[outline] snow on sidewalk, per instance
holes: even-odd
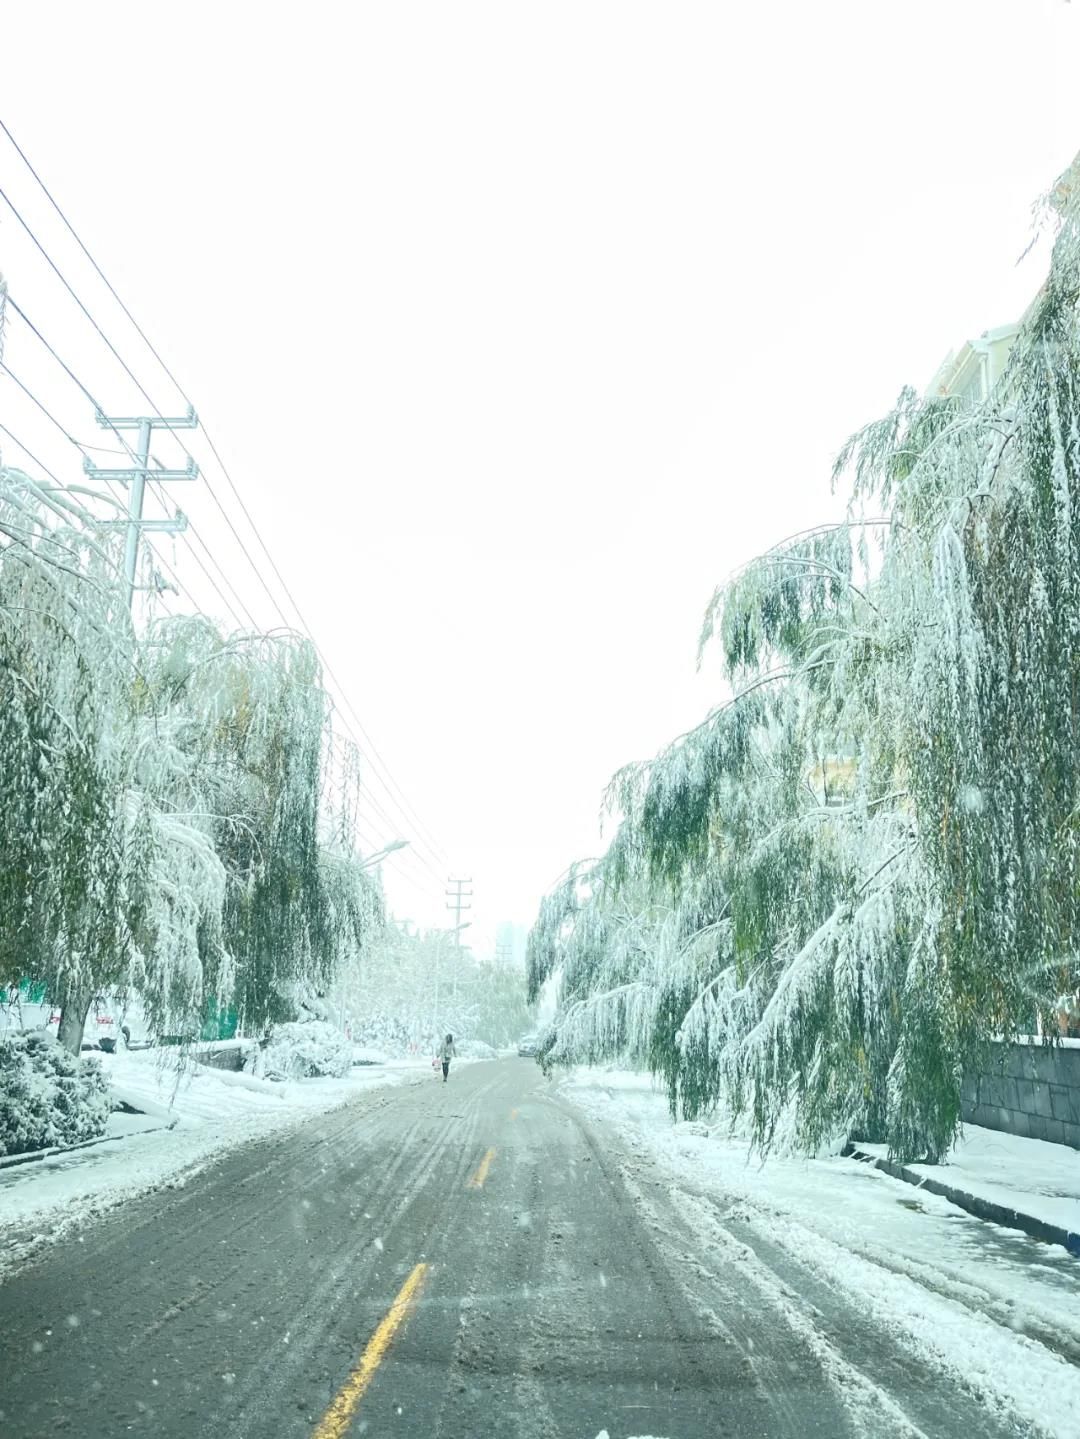
[[[1080,1152],[1067,1146],[1011,1135],[969,1124],[941,1167],[910,1163],[904,1167],[925,1178],[938,1180],[966,1193],[1080,1234]],[[882,1158],[888,1153],[885,1145],[860,1143],[860,1151]]]
[[[275,1083],[195,1064],[179,1075],[171,1065],[176,1052],[151,1050],[100,1057],[119,1095],[145,1111],[141,1114],[113,1113],[107,1133],[125,1136],[121,1141],[77,1149],[0,1172],[0,1273],[19,1264],[42,1244],[56,1240],[91,1217],[145,1191],[167,1183],[181,1185],[223,1151],[339,1105],[372,1089],[431,1077],[429,1061],[402,1061],[357,1069],[343,1079],[314,1079]]]
[[[1080,1264],[1063,1249],[973,1218],[943,1198],[911,1187],[855,1159],[771,1157],[764,1165],[726,1125],[672,1124],[665,1097],[645,1075],[581,1068],[562,1080],[561,1091],[597,1121],[614,1126],[633,1155],[656,1165],[704,1249],[718,1243],[718,1226],[739,1225],[808,1270],[919,1358],[954,1375],[966,1392],[1021,1419],[1033,1435],[1080,1436]],[[946,1172],[960,1186],[959,1171],[1004,1184],[1013,1148],[971,1134]],[[1046,1204],[1074,1202],[1058,1190],[1075,1156],[1048,1155],[1031,1166],[1032,1184]]]

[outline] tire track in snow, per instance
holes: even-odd
[[[386,1129],[365,1132],[356,1143],[367,1152],[393,1141],[396,1158],[383,1172],[374,1191],[362,1191],[368,1226],[378,1242],[366,1239],[360,1248],[337,1252],[331,1265],[322,1265],[323,1278],[303,1295],[302,1306],[291,1308],[290,1341],[268,1374],[266,1365],[254,1366],[241,1388],[230,1396],[229,1412],[235,1414],[240,1433],[269,1434],[283,1395],[302,1389],[301,1376],[313,1369],[329,1387],[326,1403],[336,1390],[335,1368],[327,1364],[327,1351],[335,1353],[335,1363],[347,1371],[355,1352],[387,1305],[382,1275],[375,1274],[379,1264],[392,1273],[389,1283],[391,1289],[421,1256],[413,1247],[397,1246],[395,1232],[407,1215],[412,1228],[416,1210],[424,1207],[425,1195],[431,1205],[433,1222],[452,1202],[445,1185],[433,1185],[433,1181],[446,1175],[447,1151],[456,1162],[456,1175],[464,1175],[468,1164],[467,1145],[460,1145],[460,1115],[449,1113],[434,1134],[428,1132],[430,1117],[426,1103],[405,1131],[387,1124]],[[438,1280],[438,1257],[433,1258],[433,1275],[420,1302],[422,1308],[433,1301]],[[476,1129],[478,1104],[471,1102],[471,1125]],[[347,1299],[359,1301],[356,1310],[348,1312]],[[328,1346],[327,1337],[332,1330],[336,1341]],[[431,1246],[430,1255],[437,1256],[437,1246]],[[361,1302],[361,1287],[367,1291]]]

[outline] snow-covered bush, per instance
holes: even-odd
[[[155,1034],[197,1035],[207,1007],[232,1004],[252,1031],[293,1015],[296,989],[326,990],[343,964],[356,963],[382,913],[381,891],[352,845],[360,788],[358,755],[332,732],[331,708],[314,646],[294,633],[226,635],[202,615],[168,616],[136,629],[130,622],[119,532],[100,529],[102,499],[81,488],[79,498],[0,463],[0,838],[0,985],[17,984],[27,975],[46,984],[50,1001],[61,1011],[59,1041],[76,1056],[93,996],[116,988],[137,997]]]
[[[343,1077],[349,1073],[353,1060],[353,1046],[343,1034],[330,1024],[320,1021],[286,1023],[275,1026],[270,1039],[260,1056],[262,1073],[267,1078],[280,1080],[310,1077]]]
[[[410,1052],[410,1043],[414,1041],[414,1030],[424,1035],[424,1027],[406,1024],[400,1017],[380,1011],[353,1018],[351,1023],[352,1037],[357,1045],[370,1048],[394,1056],[403,1056]],[[381,979],[381,968],[378,974]]]
[[[0,1156],[80,1142],[103,1135],[111,1107],[107,1082],[97,1062],[77,1059],[45,1033],[29,1032],[0,1039]]]

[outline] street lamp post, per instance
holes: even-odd
[[[411,842],[406,839],[395,839],[378,852],[368,858],[361,864],[360,868],[365,870],[376,866],[382,862],[387,856],[408,846]]]

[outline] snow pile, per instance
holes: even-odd
[[[498,1057],[494,1048],[481,1040],[466,1040],[456,1046],[458,1054],[461,1058],[467,1058],[479,1060],[492,1060]]]
[[[79,1060],[44,1033],[34,1031],[0,1039],[0,1156],[77,1143],[100,1136],[105,1130],[111,1107],[108,1084],[97,1063]]]
[[[397,1062],[387,1066],[353,1067],[342,1077],[305,1077],[283,1080],[256,1073],[221,1070],[165,1049],[102,1056],[101,1064],[115,1097],[120,1097],[142,1114],[154,1117],[159,1124],[177,1124],[180,1128],[205,1127],[260,1132],[262,1124],[279,1124],[288,1113],[320,1112],[346,1102],[373,1087],[403,1082],[419,1073],[426,1075],[426,1068]],[[117,1130],[115,1114],[108,1131]]]
[[[276,1026],[269,1042],[258,1057],[257,1072],[270,1079],[289,1079],[323,1077],[341,1078],[348,1074],[353,1064],[353,1046],[339,1030],[324,1021],[289,1022]]]

